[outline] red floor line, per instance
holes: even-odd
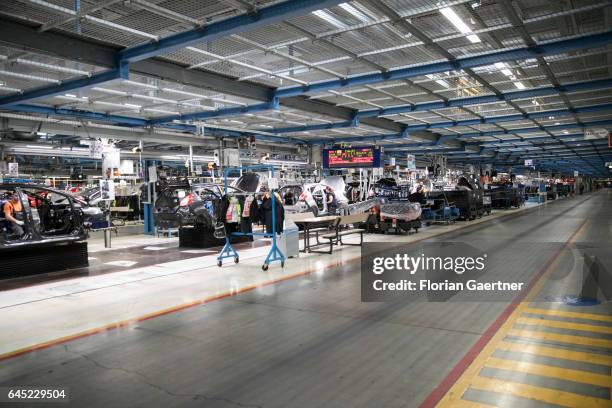
[[[510,316],[529,293],[537,282],[558,257],[569,245],[572,240],[587,222],[586,218],[562,246],[554,254],[530,281],[525,290],[520,293],[502,312],[464,356],[419,406],[419,408],[434,408],[457,381]]]

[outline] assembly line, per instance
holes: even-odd
[[[0,1],[0,407],[222,407],[609,408],[612,404],[612,2],[604,0],[5,0]]]

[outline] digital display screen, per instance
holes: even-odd
[[[323,153],[323,164],[325,168],[363,168],[380,167],[380,150],[369,147],[353,147],[351,148],[325,149]]]

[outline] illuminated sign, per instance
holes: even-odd
[[[323,166],[326,168],[357,168],[380,167],[380,150],[369,147],[353,147],[351,148],[323,149]]]

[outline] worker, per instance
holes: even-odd
[[[328,212],[329,215],[335,215],[337,211],[337,200],[335,194],[332,189],[331,187],[327,186],[325,190],[326,194],[326,200]]]
[[[9,223],[12,232],[20,238],[24,235],[24,231],[23,227],[24,223],[23,218],[23,208],[18,196],[14,193],[5,204],[3,208],[3,212],[6,219]]]

